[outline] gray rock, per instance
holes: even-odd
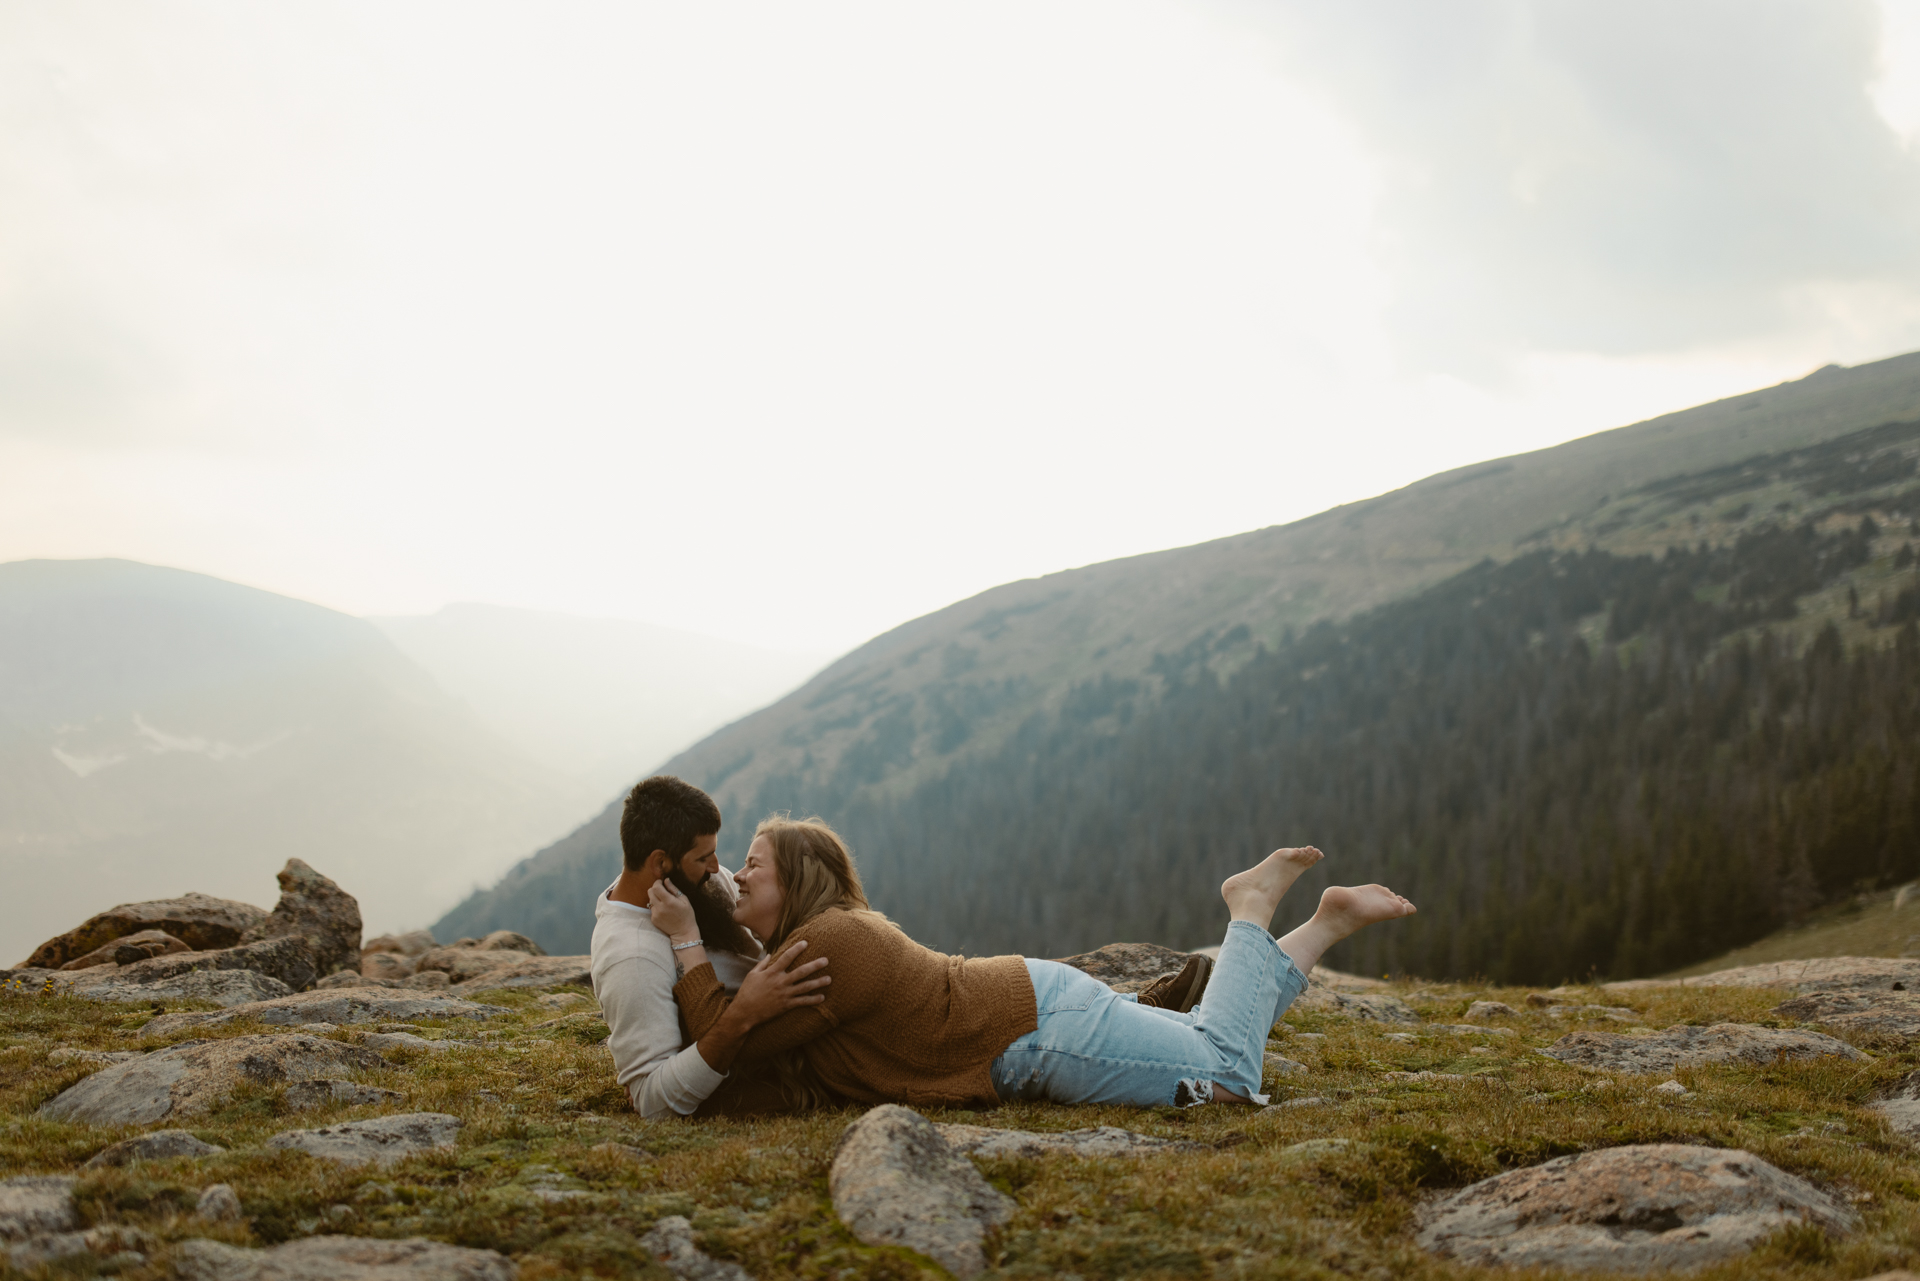
[[[193,950],[186,943],[163,931],[150,929],[136,932],[110,942],[59,967],[62,971],[76,971],[108,964],[130,964],[160,956]]]
[[[1521,1012],[1510,1005],[1503,1002],[1483,1000],[1476,1000],[1471,1004],[1463,1017],[1470,1023],[1495,1018],[1518,1018]]]
[[[237,1221],[244,1217],[243,1207],[235,1190],[229,1184],[217,1183],[204,1188],[196,1202],[196,1214],[201,1218],[210,1222]]]
[[[381,1105],[400,1102],[406,1097],[401,1092],[346,1080],[333,1079],[296,1082],[288,1086],[283,1096],[283,1106],[290,1111],[302,1111],[325,1105]]]
[[[1033,1132],[956,1124],[940,1124],[933,1127],[953,1152],[966,1156],[1031,1158],[1056,1152],[1085,1157],[1112,1157],[1201,1150],[1204,1144],[1155,1138],[1112,1126],[1093,1127],[1061,1132]]]
[[[167,1014],[151,1020],[140,1030],[143,1037],[163,1037],[183,1030],[216,1027],[244,1018],[275,1025],[294,1026],[321,1021],[339,1026],[371,1022],[450,1018],[484,1019],[509,1012],[505,1007],[481,1004],[450,996],[403,994],[375,987],[297,993],[264,1001],[232,1006],[223,1010]]]
[[[460,1247],[420,1238],[394,1240],[344,1236],[318,1236],[290,1241],[269,1250],[244,1249],[205,1239],[182,1242],[172,1255],[177,1275],[185,1281],[513,1281],[518,1271],[512,1262],[495,1251]]]
[[[1677,1080],[1668,1080],[1655,1087],[1656,1092],[1677,1096],[1686,1096],[1692,1093],[1689,1089]]]
[[[1862,991],[1920,991],[1920,959],[1855,957],[1826,957],[1743,966],[1678,980],[1627,980],[1602,985],[1606,991],[1625,991],[1672,986],[1705,987],[1731,986],[1787,988],[1799,993]]]
[[[46,941],[23,963],[23,967],[56,969],[116,940],[145,931],[158,930],[182,941],[191,949],[204,950],[226,948],[240,942],[243,934],[266,918],[267,912],[257,906],[190,892],[178,898],[120,905],[92,917],[76,928]]]
[[[241,940],[242,944],[284,937],[305,938],[313,950],[318,967],[315,978],[343,969],[358,970],[362,923],[357,901],[336,884],[300,859],[292,858],[277,875],[282,895],[269,917],[249,929]]]
[[[612,1141],[606,1141],[593,1146],[591,1150],[620,1159],[638,1163],[653,1160],[653,1154],[644,1147]]]
[[[1615,1006],[1560,1004],[1546,1010],[1550,1018],[1558,1019],[1594,1018],[1617,1022],[1641,1022],[1638,1013],[1629,1007]]]
[[[1382,993],[1352,993],[1311,985],[1293,1004],[1292,1010],[1389,1023],[1416,1024],[1420,1022],[1418,1014],[1401,999]]]
[[[1422,1210],[1417,1240],[1423,1248],[1468,1264],[1636,1272],[1691,1268],[1741,1254],[1783,1227],[1809,1221],[1837,1234],[1853,1226],[1852,1215],[1809,1184],[1744,1151],[1664,1144],[1615,1148],[1565,1157],[1482,1181]]]
[[[155,1238],[140,1229],[116,1225],[67,1232],[46,1234],[30,1237],[12,1246],[0,1248],[0,1257],[13,1269],[23,1272],[87,1255],[115,1262],[122,1266],[140,1266],[146,1262],[145,1254],[155,1248]]]
[[[71,1176],[26,1176],[0,1180],[0,1240],[16,1241],[39,1235],[69,1231],[80,1226],[80,1219],[72,1200],[72,1190],[76,1180]]]
[[[543,995],[535,999],[535,1003],[547,1009],[565,1010],[574,1005],[587,1001],[588,997],[579,993],[553,993]]]
[[[248,970],[284,983],[289,991],[305,990],[323,972],[311,943],[303,937],[286,936],[241,944],[230,948],[159,956],[109,971],[103,967],[76,975],[81,980],[111,979],[118,983],[155,984],[197,971]]]
[[[289,995],[293,988],[276,978],[250,969],[210,969],[185,971],[162,979],[150,979],[120,968],[109,970],[103,967],[82,973],[70,992],[87,999],[142,1004],[155,1001],[204,1001],[230,1007]]]
[[[1331,1099],[1320,1096],[1305,1096],[1275,1103],[1261,1109],[1262,1113],[1284,1109],[1293,1109],[1324,1106],[1331,1104]]]
[[[413,975],[417,968],[417,958],[394,951],[368,951],[363,948],[359,973],[364,977],[397,981]]]
[[[669,1216],[660,1220],[640,1241],[641,1246],[650,1254],[678,1281],[752,1281],[751,1275],[738,1265],[714,1259],[699,1250],[694,1241],[690,1221],[681,1216]]]
[[[142,1057],[142,1051],[102,1051],[82,1050],[63,1047],[49,1053],[47,1061],[50,1065],[61,1066],[76,1062],[103,1065]]]
[[[867,1244],[905,1247],[931,1258],[959,1278],[972,1277],[986,1266],[981,1244],[986,1229],[1010,1221],[1015,1202],[988,1185],[970,1161],[955,1152],[929,1121],[905,1107],[889,1104],[872,1109],[845,1130],[830,1167],[829,1188],[835,1211],[857,1239]]]
[[[1727,1023],[1703,1027],[1677,1025],[1662,1032],[1642,1035],[1586,1031],[1571,1033],[1539,1052],[1572,1065],[1634,1073],[1670,1072],[1679,1066],[1712,1063],[1745,1063],[1764,1066],[1783,1059],[1798,1060],[1826,1057],[1861,1060],[1867,1057],[1845,1043],[1820,1033]]]
[[[1428,1024],[1429,1030],[1460,1035],[1470,1035],[1508,1037],[1517,1037],[1517,1031],[1511,1028],[1474,1025],[1476,1024]]]
[[[303,1034],[278,1034],[184,1043],[106,1068],[62,1092],[39,1109],[39,1115],[97,1125],[143,1124],[204,1113],[225,1100],[244,1081],[270,1083],[343,1077],[354,1071],[388,1066],[377,1052]]]
[[[450,977],[443,972],[435,972],[416,973],[398,983],[401,988],[412,990],[447,991],[451,982]]]
[[[435,948],[437,944],[431,932],[427,930],[418,930],[396,935],[383,935],[364,943],[361,948],[363,959],[368,955],[383,953],[416,958]]]
[[[182,1157],[199,1157],[225,1152],[225,1148],[205,1142],[184,1129],[167,1129],[140,1135],[112,1144],[87,1161],[82,1168],[86,1169],[123,1166],[136,1161],[172,1159]]]
[[[1324,1138],[1307,1140],[1289,1145],[1278,1152],[1280,1160],[1290,1164],[1300,1163],[1357,1152],[1364,1153],[1372,1149],[1369,1145],[1342,1138]]]
[[[511,950],[471,954],[507,958],[504,964],[481,972],[475,977],[454,984],[450,991],[463,994],[492,989],[507,989],[554,986],[591,987],[591,956],[531,957]],[[405,981],[410,985],[416,981],[429,979],[431,972],[424,971]]]
[[[268,1148],[300,1151],[345,1165],[379,1164],[385,1166],[427,1150],[453,1146],[463,1122],[448,1114],[425,1112],[395,1115],[313,1129],[282,1132],[266,1140]]]
[[[1909,1139],[1920,1138],[1920,1070],[1905,1077],[1885,1095],[1870,1105],[1885,1117],[1890,1129]]]
[[[342,970],[317,980],[314,985],[314,990],[331,990],[341,988],[366,987],[381,987],[392,988],[398,986],[398,980],[370,977],[365,974],[349,970]]]
[[[1305,1073],[1310,1070],[1306,1064],[1271,1052],[1263,1052],[1263,1077],[1277,1077],[1294,1074]]]
[[[1084,954],[1059,959],[1059,963],[1081,970],[1117,991],[1124,993],[1141,991],[1159,978],[1177,973],[1186,965],[1190,954],[1153,944],[1137,943],[1113,943]]]
[[[1866,989],[1840,992],[1818,992],[1795,997],[1774,1008],[1773,1013],[1779,1016],[1882,1042],[1904,1045],[1920,1038],[1920,992]]]

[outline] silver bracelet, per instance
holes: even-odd
[[[671,950],[676,952],[703,945],[703,939],[696,939],[685,943],[681,943],[671,944]]]

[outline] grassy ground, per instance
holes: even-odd
[[[1414,1042],[1389,1040],[1390,1026],[1295,1014],[1271,1048],[1309,1066],[1272,1087],[1278,1097],[1324,1096],[1327,1105],[1261,1112],[1219,1105],[1187,1111],[1010,1106],[988,1114],[932,1113],[933,1118],[1042,1130],[1108,1124],[1211,1144],[1211,1151],[1144,1158],[981,1161],[986,1176],[1018,1199],[1018,1217],[990,1244],[998,1275],[1038,1277],[1461,1277],[1477,1271],[1428,1258],[1412,1244],[1412,1216],[1422,1200],[1501,1171],[1580,1151],[1628,1143],[1671,1141],[1746,1148],[1854,1203],[1863,1226],[1844,1241],[1788,1233],[1746,1260],[1698,1276],[1853,1278],[1920,1261],[1920,1165],[1863,1104],[1915,1066],[1915,1052],[1881,1052],[1870,1062],[1683,1071],[1691,1096],[1657,1095],[1658,1080],[1583,1073],[1536,1054],[1571,1025],[1532,1012],[1510,1022],[1518,1037],[1418,1031]],[[418,1055],[365,1079],[409,1093],[406,1109],[447,1111],[466,1120],[458,1147],[385,1169],[348,1170],[259,1146],[271,1133],[374,1114],[371,1108],[335,1108],[284,1116],[278,1087],[256,1086],[186,1127],[229,1154],[81,1173],[83,1160],[130,1132],[39,1120],[34,1109],[94,1068],[49,1063],[56,1048],[129,1048],[150,1011],[58,998],[0,995],[0,1165],[7,1174],[80,1172],[80,1201],[91,1222],[134,1224],[167,1241],[206,1235],[259,1246],[307,1234],[424,1235],[513,1255],[527,1281],[576,1276],[665,1276],[634,1242],[661,1215],[689,1215],[710,1253],[740,1262],[757,1278],[936,1278],[938,1270],[908,1254],[858,1245],[833,1216],[826,1190],[827,1164],[850,1113],[754,1122],[644,1122],[625,1109],[590,1005],[560,1016],[525,993],[496,994],[514,1012],[490,1021],[488,1045]],[[1632,994],[1650,1027],[1731,1019],[1767,1022],[1778,993],[1709,988]],[[1429,1022],[1456,1020],[1475,996],[1523,1004],[1524,991],[1396,985]],[[224,1180],[241,1192],[246,1224],[212,1228],[191,1214],[200,1187]],[[1304,1152],[1292,1145],[1329,1137],[1352,1141],[1346,1150]],[[128,1276],[167,1276],[165,1249]],[[1393,1077],[1414,1070],[1459,1075],[1449,1079]],[[599,1147],[610,1141],[644,1148],[638,1156]],[[236,1024],[215,1036],[267,1030]]]
[[[1861,896],[1820,910],[1801,925],[1779,931],[1757,942],[1674,973],[1671,977],[1685,977],[1741,966],[1788,960],[1836,956],[1895,957],[1920,954],[1920,885]]]

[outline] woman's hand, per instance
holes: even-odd
[[[750,1027],[769,1020],[790,1009],[822,1003],[826,997],[816,991],[830,983],[830,976],[810,977],[828,965],[827,957],[795,965],[808,943],[802,940],[791,944],[777,956],[768,956],[755,965],[743,981],[729,1011]]]
[[[681,892],[667,878],[662,877],[648,889],[648,903],[653,927],[668,935],[674,943],[684,943],[700,937],[692,905],[686,895]]]

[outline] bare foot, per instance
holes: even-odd
[[[1314,920],[1327,928],[1335,940],[1343,939],[1370,924],[1414,914],[1418,910],[1411,902],[1381,884],[1349,887],[1335,886],[1324,891]]]
[[[1276,850],[1255,867],[1229,877],[1222,883],[1221,892],[1233,920],[1248,920],[1266,929],[1283,895],[1302,874],[1324,858],[1321,851],[1311,846]]]

